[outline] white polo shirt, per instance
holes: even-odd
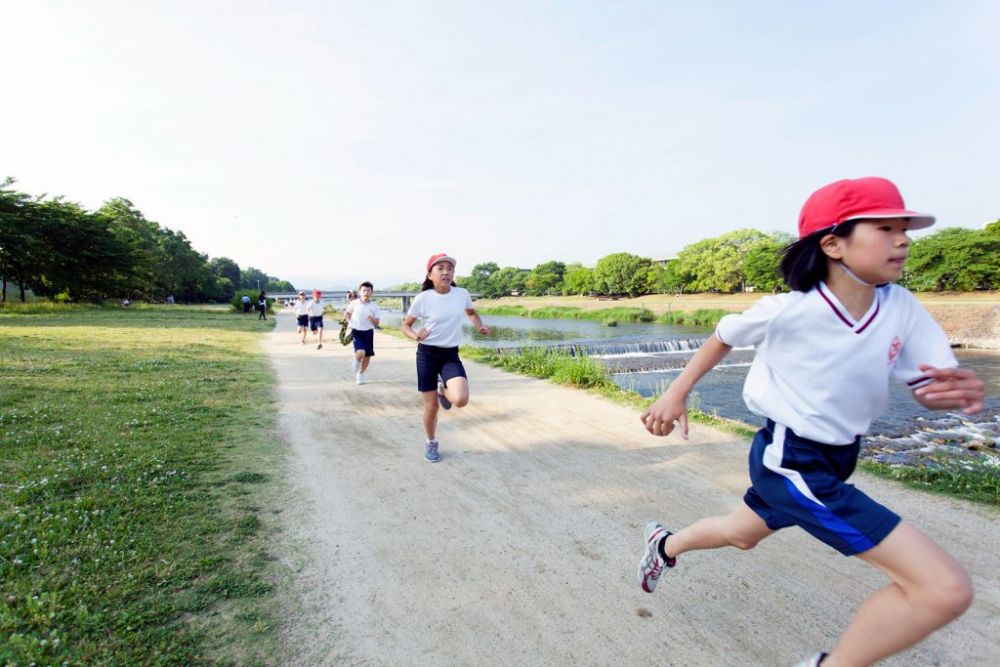
[[[350,302],[344,312],[349,315],[349,326],[354,330],[366,331],[374,329],[374,326],[368,318],[370,316],[376,319],[380,319],[380,312],[379,308],[375,303],[370,301],[366,303],[359,299]]]
[[[323,316],[324,312],[324,304],[320,301],[311,300],[306,303],[308,303],[307,314],[312,317],[319,317]]]
[[[808,292],[794,292],[763,298],[745,313],[727,315],[721,319],[714,334],[723,342],[734,347],[756,347],[755,355],[744,386],[743,397],[750,411],[788,427],[802,437],[828,444],[851,444],[888,406],[888,385],[890,374],[913,390],[932,381],[919,370],[920,363],[942,368],[959,366],[943,331],[909,291],[895,285],[878,287],[870,310],[856,321],[823,282]]]
[[[309,314],[309,304],[312,302],[308,300],[296,300],[293,304],[294,309],[294,313],[298,316],[307,315]]]
[[[408,314],[422,321],[421,327],[431,330],[429,336],[421,342],[426,345],[448,348],[457,347],[461,344],[462,324],[467,309],[473,309],[473,304],[468,291],[463,288],[452,286],[447,294],[441,294],[432,289],[425,290],[414,298]]]

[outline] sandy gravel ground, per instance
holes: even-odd
[[[280,663],[292,665],[788,665],[817,649],[831,646],[860,601],[886,579],[858,560],[845,558],[794,528],[780,532],[749,553],[727,550],[686,555],[651,596],[638,589],[634,569],[642,545],[641,528],[650,517],[678,527],[705,515],[725,512],[739,502],[747,483],[746,441],[696,425],[690,441],[652,438],[643,430],[634,411],[578,391],[468,363],[473,400],[468,407],[443,413],[439,430],[443,460],[435,465],[424,462],[419,396],[415,388],[414,347],[410,342],[378,334],[368,385],[355,387],[348,350],[333,339],[320,351],[296,342],[293,317],[283,312],[266,346],[279,379],[280,435],[288,449],[287,484],[275,547],[284,566]],[[949,547],[972,573],[978,597],[966,616],[887,665],[1000,665],[1000,512],[920,493],[861,475],[855,482]]]

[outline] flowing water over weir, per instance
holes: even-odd
[[[872,425],[871,433],[862,439],[862,456],[873,461],[892,464],[936,465],[935,459],[944,456],[968,459],[971,464],[993,466],[1000,473],[1000,389],[997,385],[1000,355],[960,352],[958,356],[963,366],[972,366],[993,390],[988,389],[987,410],[972,417],[959,413],[931,413],[915,402],[906,387],[894,383],[890,389],[892,397],[890,410]],[[705,339],[657,340],[586,344],[560,344],[545,346],[551,352],[591,357],[604,363],[613,374],[618,384],[646,396],[660,393],[686,364]],[[693,407],[754,426],[761,422],[761,418],[749,412],[742,400],[742,385],[754,355],[753,349],[733,349],[721,365],[701,379],[690,402]],[[499,348],[502,353],[517,353],[519,347]]]

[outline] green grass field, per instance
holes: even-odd
[[[31,304],[0,309],[0,664],[251,664],[264,662],[272,640],[268,572],[270,558],[263,546],[270,520],[265,501],[281,462],[273,441],[272,379],[258,341],[274,325],[221,308],[150,307],[112,308]]]

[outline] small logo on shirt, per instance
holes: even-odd
[[[892,341],[889,348],[888,353],[888,363],[891,364],[895,361],[902,347],[902,343],[901,339],[897,335]]]

